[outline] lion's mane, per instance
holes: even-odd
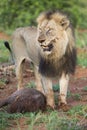
[[[46,57],[41,55],[40,59],[39,70],[41,74],[46,76],[49,77],[61,76],[62,73],[69,74],[73,74],[75,70],[76,62],[76,54],[75,41],[74,32],[71,24],[69,19],[68,19],[67,15],[64,14],[58,11],[54,12],[47,12],[43,13],[39,16],[37,20],[39,25],[39,26],[45,22],[43,21],[49,20],[47,21],[54,19],[58,25],[60,21],[61,23],[61,27],[62,25],[65,30],[68,38],[68,44],[66,48],[65,52],[61,57],[61,54],[63,50],[63,47],[60,51],[59,48],[56,48],[57,51],[53,51],[55,52],[51,55],[47,56]],[[58,44],[56,41],[55,45]]]

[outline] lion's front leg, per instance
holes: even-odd
[[[54,93],[52,87],[52,80],[46,77],[42,76],[42,83],[44,90],[47,100],[47,105],[54,109],[55,107],[54,97]]]
[[[47,99],[47,105],[51,107],[52,108],[56,107],[55,106],[54,99],[54,93],[52,89],[52,80],[48,78],[41,75],[38,70],[38,67],[35,66],[35,70],[33,71],[35,71],[36,85],[36,89],[43,93],[46,97]]]
[[[64,74],[64,72],[59,80],[60,89],[59,100],[59,106],[62,107],[64,108],[62,109],[68,109],[67,100],[66,102],[67,92],[69,81],[69,75],[68,74]]]

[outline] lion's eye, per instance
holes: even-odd
[[[46,34],[50,34],[52,31],[52,29],[48,29],[46,32]]]
[[[65,23],[61,23],[61,26],[65,26]]]
[[[39,28],[39,32],[42,32],[42,30],[43,29]]]
[[[65,23],[62,21],[60,23],[61,26],[64,26]]]

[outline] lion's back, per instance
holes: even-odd
[[[39,54],[39,47],[37,43],[36,42],[37,32],[37,28],[35,27],[19,27],[21,28],[17,28],[13,34],[12,37],[12,44],[13,52],[15,56],[16,61],[20,62],[19,61],[19,60],[26,59],[28,59],[36,64],[36,65],[39,64],[39,56],[38,58]]]

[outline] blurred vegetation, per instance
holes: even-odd
[[[87,105],[83,106],[79,105],[79,106],[72,107],[68,112],[64,112],[56,110],[47,109],[47,113],[40,113],[42,112],[34,113],[27,113],[23,114],[21,113],[17,113],[11,114],[4,112],[1,111],[0,114],[0,130],[8,130],[6,129],[11,130],[9,129],[13,130],[17,129],[18,130],[22,130],[20,129],[25,128],[27,130],[40,130],[40,128],[46,130],[86,130],[86,125],[87,127],[86,123],[87,115]],[[23,125],[21,122],[22,126],[22,128],[20,124],[20,119],[22,119]]]
[[[83,28],[81,29],[87,28],[87,1],[85,0],[66,0],[68,1],[62,0],[54,0],[56,1],[50,0],[18,0],[2,0],[4,1],[0,1],[0,29],[12,29],[12,30],[17,27],[23,26],[36,25],[36,21],[35,20],[39,13],[43,11],[48,10],[58,9],[63,11],[67,13],[70,17],[71,21],[76,28]]]

